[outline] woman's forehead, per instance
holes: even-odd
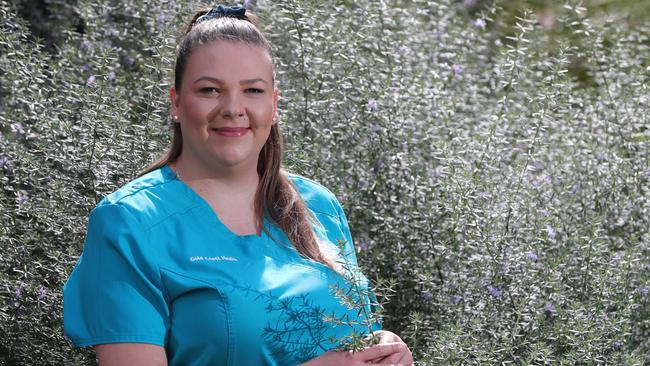
[[[187,74],[195,75],[202,74],[210,74],[215,77],[222,80],[233,77],[243,77],[247,79],[262,78],[269,82],[271,81],[273,69],[272,61],[270,56],[264,48],[258,46],[236,41],[228,41],[220,40],[207,43],[199,46],[193,51],[188,60],[186,71]]]

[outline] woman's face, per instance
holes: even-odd
[[[257,169],[258,156],[269,135],[276,111],[279,93],[273,86],[271,58],[264,49],[239,42],[215,41],[200,46],[193,51],[187,61],[180,90],[170,89],[170,96],[172,104],[172,116],[178,116],[173,121],[180,123],[183,139],[182,159],[196,167],[229,169],[230,168]]]

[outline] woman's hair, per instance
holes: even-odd
[[[265,215],[282,230],[300,254],[305,257],[324,264],[335,270],[339,267],[332,261],[331,254],[322,252],[312,226],[315,219],[281,166],[283,153],[283,141],[279,123],[273,123],[269,136],[260,153],[257,168],[260,180],[255,197],[255,212],[256,220],[270,236],[262,224]],[[181,90],[182,80],[188,60],[193,51],[201,45],[216,41],[225,41],[238,42],[259,47],[265,50],[273,61],[273,54],[270,44],[259,29],[256,17],[247,10],[244,15],[228,15],[197,22],[198,18],[208,13],[208,10],[198,11],[188,25],[180,41],[177,51],[174,84],[178,94]],[[175,162],[181,154],[183,145],[181,128],[179,124],[172,121],[173,135],[170,148],[161,158],[144,169],[140,175],[156,170],[169,163]]]

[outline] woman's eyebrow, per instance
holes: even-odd
[[[240,85],[247,84],[252,84],[257,82],[261,82],[266,84],[267,82],[267,81],[261,78],[253,78],[255,79],[250,79],[242,80],[240,81]]]
[[[203,76],[197,79],[196,79],[194,83],[196,83],[205,80],[213,82],[219,84],[224,84],[225,82],[224,80],[208,76]],[[252,84],[257,82],[261,82],[266,84],[269,83],[265,80],[261,78],[255,78],[251,79],[247,79],[239,81],[240,85],[248,84]]]

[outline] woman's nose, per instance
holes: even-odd
[[[245,109],[243,103],[240,96],[231,94],[225,97],[223,102],[222,117],[231,119],[245,117]]]

